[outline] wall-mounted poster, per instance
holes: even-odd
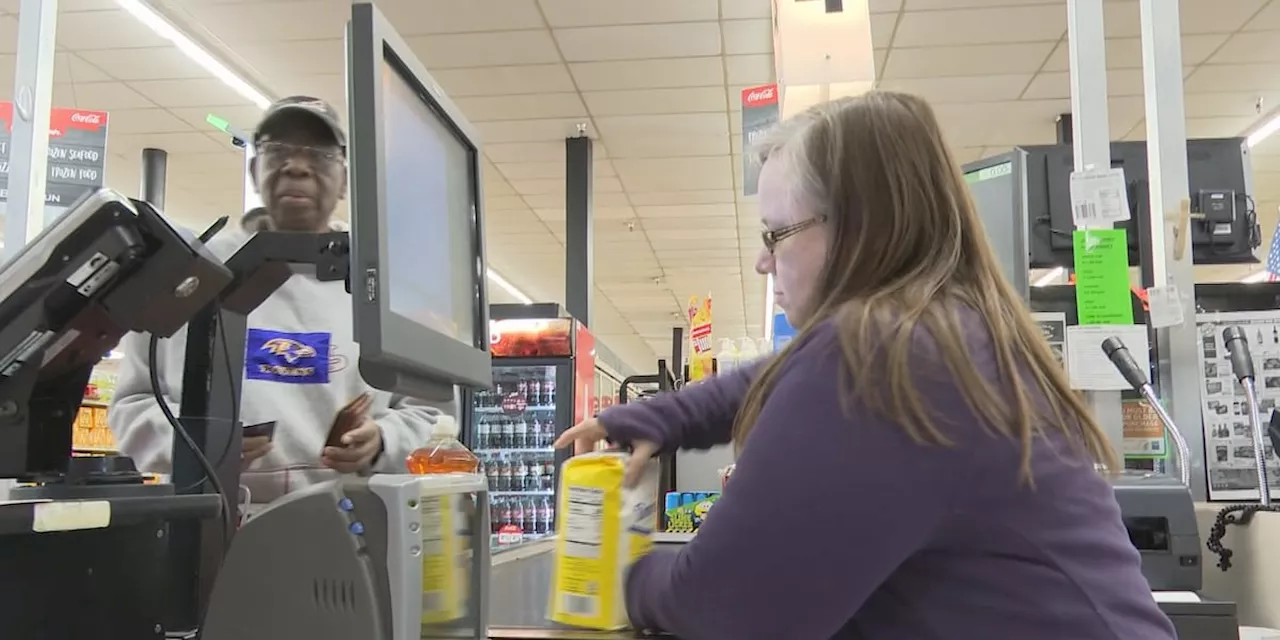
[[[1260,416],[1264,431],[1280,399],[1280,311],[1200,313],[1196,316],[1201,340],[1199,351],[1202,380],[1201,396],[1209,499],[1214,500],[1257,500],[1259,495],[1252,436],[1244,390],[1235,377],[1222,337],[1223,329],[1235,324],[1245,331],[1254,363]],[[1272,497],[1280,500],[1280,459],[1264,434],[1264,447]]]

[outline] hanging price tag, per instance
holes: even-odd
[[[1158,328],[1170,327],[1180,325],[1184,322],[1183,306],[1178,288],[1172,284],[1167,286],[1151,287],[1146,290],[1149,316],[1151,326]]]
[[[1131,219],[1127,194],[1127,188],[1122,168],[1100,170],[1088,169],[1071,173],[1070,179],[1070,196],[1073,220],[1077,228],[1109,227],[1113,223]]]

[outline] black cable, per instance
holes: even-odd
[[[217,329],[227,373],[229,387],[232,391],[232,395],[237,401],[232,408],[231,424],[232,428],[227,431],[227,437],[214,465],[215,469],[222,466],[230,452],[236,429],[240,427],[239,406],[240,392],[237,388],[236,377],[232,369],[230,352],[226,337],[225,331],[219,322]],[[204,482],[204,478],[202,478],[183,488],[179,492],[184,493],[193,489]],[[220,321],[221,316],[218,309],[215,309],[216,316]]]
[[[219,514],[219,519],[224,531],[224,545],[229,545],[231,538],[230,504],[224,491],[216,470],[175,415],[164,396],[158,372],[158,351],[159,337],[152,333],[148,348],[148,359],[149,375],[152,393],[158,405],[169,424],[196,458],[198,463],[202,467],[207,479],[219,496],[222,507]]]
[[[1221,544],[1229,524],[1236,524],[1243,526],[1249,524],[1256,513],[1264,511],[1271,512],[1280,512],[1280,507],[1260,504],[1236,504],[1220,510],[1216,517],[1206,544],[1207,549],[1219,556],[1217,565],[1222,571],[1226,571],[1232,566],[1231,559],[1234,552]]]

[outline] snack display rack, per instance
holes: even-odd
[[[107,410],[115,392],[119,361],[113,352],[95,367],[85,391],[85,396],[76,418],[73,433],[72,449],[75,455],[99,455],[117,453],[117,448],[113,436],[107,425]]]

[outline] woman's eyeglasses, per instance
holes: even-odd
[[[799,233],[811,227],[824,223],[826,220],[826,215],[820,215],[815,217],[774,230],[766,230],[762,231],[762,240],[765,247],[772,255],[777,244],[783,240]]]

